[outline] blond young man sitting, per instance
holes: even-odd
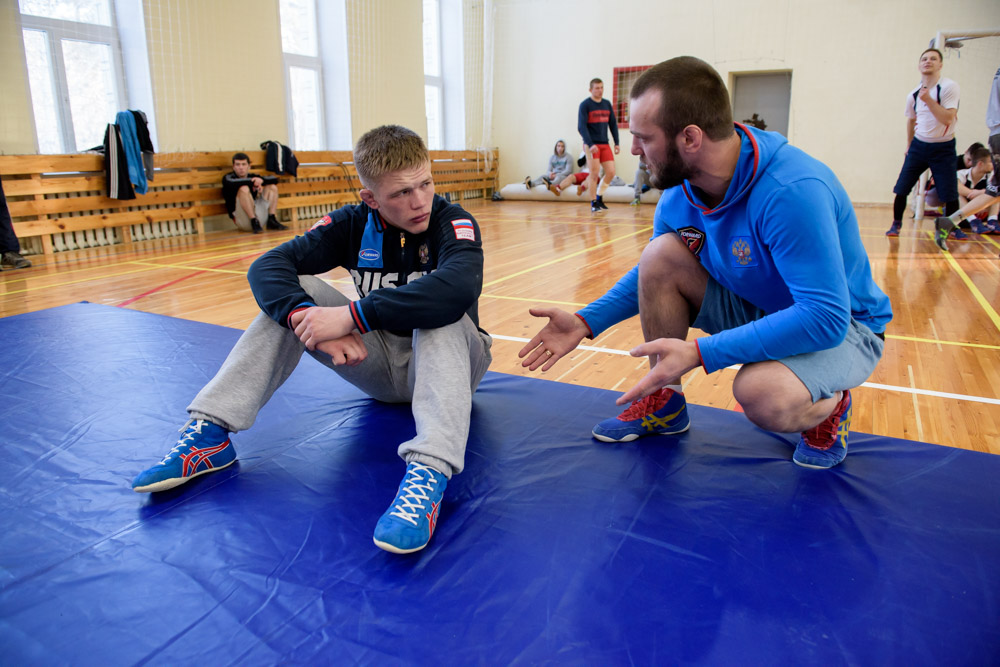
[[[229,434],[248,429],[273,393],[290,375],[305,352],[377,401],[411,404],[417,434],[397,447],[407,469],[393,501],[374,527],[374,543],[382,549],[400,554],[424,549],[434,532],[448,479],[462,471],[469,430],[472,395],[490,364],[491,337],[478,326],[478,298],[482,290],[483,256],[480,230],[472,215],[435,194],[428,151],[419,136],[404,127],[390,125],[376,128],[363,135],[353,150],[363,204],[342,207],[319,220],[310,231],[269,251],[253,264],[247,277],[262,312],[238,341],[217,375],[207,384],[187,408],[190,418],[179,441],[163,460],[134,478],[135,492],[155,492],[179,486],[194,477],[226,467],[237,459]],[[348,269],[359,297],[353,301],[315,276],[338,267]]]

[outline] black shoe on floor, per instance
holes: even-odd
[[[262,228],[258,219],[256,218],[251,218],[250,222],[252,231],[252,233],[257,234],[262,233]]]
[[[266,228],[270,230],[286,230],[289,228],[287,226],[279,222],[275,216],[270,215],[266,223]]]
[[[0,264],[17,269],[27,268],[31,266],[31,262],[22,256],[18,252],[12,251],[6,251],[0,257]]]

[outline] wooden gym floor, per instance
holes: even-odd
[[[890,215],[889,207],[859,207],[857,212],[876,281],[892,300],[894,319],[887,332],[885,356],[869,381],[855,391],[852,430],[1000,454],[1000,237],[970,236],[971,241],[950,243],[951,253],[941,252],[930,239],[931,218],[916,226],[908,220],[898,240],[884,237]],[[469,200],[461,204],[478,219],[484,238],[486,265],[480,308],[481,326],[494,336],[492,371],[526,376],[516,352],[545,323],[528,315],[529,306],[547,304],[573,311],[602,294],[636,261],[651,233],[653,206],[612,205],[610,210],[594,216],[584,204]],[[293,231],[253,235],[233,231],[60,253],[50,260],[32,255],[33,268],[0,272],[0,317],[82,301],[93,302],[244,329],[258,312],[244,276],[251,262],[267,249],[293,236]],[[626,355],[642,339],[637,319],[621,323],[537,377],[624,392],[646,372],[646,362]],[[731,395],[733,368],[707,376],[698,368],[683,378],[689,402],[727,409],[739,409]],[[346,294],[356,296],[346,272],[338,269],[324,277]],[[5,345],[31,345],[30,341],[4,341]]]

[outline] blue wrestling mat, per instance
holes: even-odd
[[[535,664],[997,665],[1000,649],[1000,457],[854,433],[847,462],[833,471],[806,470],[790,463],[794,440],[756,430],[741,414],[694,406],[689,433],[615,446],[590,438],[593,422],[616,412],[613,392],[490,373],[476,395],[466,471],[449,485],[437,533],[427,550],[407,557],[382,552],[372,544],[372,530],[404,474],[395,446],[414,432],[408,407],[374,403],[307,356],[251,429],[234,437],[240,463],[153,498],[130,491],[131,478],[171,449],[189,401],[222,362],[240,331],[105,306],[78,304],[0,320],[0,443],[0,656],[6,665]]]

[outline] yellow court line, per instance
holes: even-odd
[[[996,244],[988,235],[979,239],[974,238],[970,238],[966,241],[960,243],[969,243],[982,245],[986,245],[987,242]],[[867,239],[890,238],[896,238],[898,237],[885,237],[884,233],[861,233],[860,236]],[[932,241],[933,239],[933,231],[925,231],[926,234],[930,235]],[[919,239],[921,235],[918,231],[913,238]],[[903,239],[908,238],[908,235],[901,235],[898,238]]]
[[[511,279],[563,261],[581,254],[588,253],[599,248],[633,236],[642,233],[648,233],[653,227],[647,226],[642,229],[581,250],[535,266],[483,284],[483,288],[489,287]]]
[[[994,240],[992,236],[986,235],[988,236],[983,236],[984,239],[995,247],[1000,249],[1000,243],[999,243],[995,240]]]
[[[59,272],[63,275],[75,273],[86,270],[91,272],[97,268],[112,268],[133,265],[149,267],[141,270],[150,270],[154,268],[181,269],[192,271],[202,271],[231,273],[245,275],[247,271],[240,271],[220,269],[204,268],[194,266],[161,264],[140,260],[126,260],[99,267],[82,268]],[[112,274],[103,273],[99,275],[58,283],[34,286],[20,290],[5,292],[0,292],[0,296],[7,294],[17,294],[32,291],[40,291],[52,288],[66,286],[84,282],[114,278],[136,272],[137,271],[127,271],[122,273]],[[211,257],[199,258],[198,261],[207,261],[229,257],[242,254],[240,251]]]
[[[648,225],[651,220],[637,220],[633,222],[613,222],[605,217],[598,220],[554,220],[548,217],[544,220],[526,220],[523,218],[487,218],[480,216],[475,219],[479,222],[508,222],[519,223],[529,226],[533,221],[542,224],[577,225],[583,226],[586,225],[591,226],[602,224],[608,227],[634,227],[637,225]]]
[[[897,335],[886,334],[886,339],[892,339],[940,345],[947,345],[994,350],[1000,350],[1000,345],[979,344],[956,341],[949,341]]]
[[[564,305],[579,308],[586,306],[587,304],[572,302],[555,300],[541,299],[530,299],[522,297],[506,296],[487,294],[481,294],[481,298],[490,298],[504,300],[508,300],[523,301],[533,303],[540,303]]]
[[[176,269],[198,272],[215,272],[239,275],[246,275],[247,271],[243,271],[211,268],[204,268],[184,265],[166,264],[159,264],[151,262],[137,261],[133,261],[129,264],[134,264],[159,268]]]
[[[83,278],[76,280],[59,283],[30,287],[25,289],[8,291],[4,292],[0,291],[0,297],[28,292],[39,291],[56,287],[60,287],[98,280],[118,277],[146,271],[152,270],[152,267],[148,267],[115,274],[105,274],[97,277],[87,278]]]
[[[182,269],[193,271],[204,271],[229,273],[245,275],[247,271],[240,271],[220,269],[202,268],[183,265],[168,265],[138,260],[127,260],[100,267],[83,268],[59,272],[61,276],[86,270],[91,272],[97,268],[110,268],[136,265],[147,267],[140,269],[118,273],[103,273],[99,275],[68,281],[28,287],[18,290],[0,291],[0,296],[14,295],[29,292],[39,292],[44,290],[87,282],[115,278],[157,268]],[[224,257],[241,254],[237,252],[219,256]]]
[[[950,264],[966,285],[976,300],[981,306],[1000,332],[1000,316],[990,304],[971,280],[951,253],[942,251],[942,254]],[[928,231],[928,234],[933,241],[933,234]]]
[[[209,256],[193,258],[185,261],[196,261],[200,262],[207,261],[214,261],[218,260],[246,254],[247,255],[252,254],[247,252],[247,248],[242,249],[220,254],[214,254]],[[144,260],[124,260],[119,264],[126,264],[143,261],[155,261],[161,259],[167,259],[182,256],[182,254],[176,255],[166,255],[158,257],[154,257]],[[260,254],[266,253],[269,249],[260,250]],[[218,250],[229,250],[226,248],[221,248]]]
[[[103,263],[98,266],[82,266],[62,269],[57,265],[51,265],[63,275],[69,275],[85,271],[92,271],[99,268],[110,269],[121,266],[126,266],[132,263],[146,260],[140,260],[120,259],[105,264]],[[227,250],[240,247],[246,245],[252,245],[249,243],[243,243],[239,244],[234,244],[224,245],[217,248],[205,248],[189,251],[155,256],[149,259],[164,259],[180,257],[201,253],[214,252],[221,250]],[[243,251],[237,251],[226,254],[199,258],[198,261],[211,260],[217,257],[227,257],[240,254]],[[263,253],[271,248],[260,251]]]
[[[887,339],[925,343],[935,345],[945,345],[992,350],[1000,350],[1000,345],[981,344],[958,341],[949,341],[891,334],[886,334]],[[540,303],[555,304],[581,308],[589,304],[583,303],[523,297],[498,295],[483,293],[480,298],[488,298],[504,300],[519,301],[527,303]]]

